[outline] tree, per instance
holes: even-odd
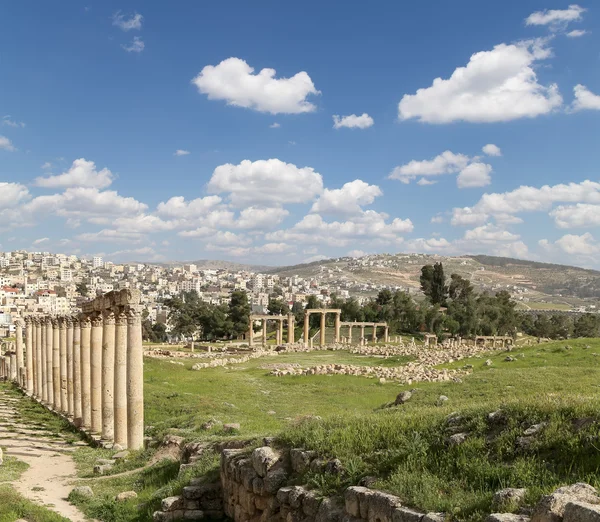
[[[76,285],[76,291],[82,296],[87,296],[89,291],[87,286],[86,283],[82,282],[77,284]]]
[[[305,309],[314,309],[321,308],[320,302],[315,295],[310,295],[307,300]],[[310,317],[310,328],[320,328],[320,318],[319,314],[312,314]]]
[[[574,321],[574,325],[573,334],[576,337],[600,337],[600,319],[597,315],[589,314],[585,314],[580,316]]]
[[[282,299],[277,299],[271,298],[268,303],[267,312],[270,315],[287,315],[289,312],[289,307],[286,302],[285,304]]]
[[[246,291],[241,290],[237,290],[232,292],[228,308],[228,317],[231,324],[231,334],[238,336],[248,331],[249,319],[251,309]]]
[[[448,288],[446,284],[443,267],[442,263],[435,263],[435,265],[426,265],[422,267],[421,275],[420,277],[421,289],[433,305],[444,305],[448,296]]]

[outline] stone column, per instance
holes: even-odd
[[[90,345],[91,357],[91,430],[95,433],[101,433],[102,425],[102,334],[103,336],[102,316],[98,314],[92,320]]]
[[[65,317],[59,317],[59,358],[60,362],[59,366],[60,372],[60,387],[61,407],[61,411],[66,414],[68,411],[67,377],[68,370],[67,367],[67,325]]]
[[[24,323],[21,318],[17,318],[15,322],[16,347],[17,369],[17,374],[19,374],[19,370],[24,366],[23,337],[23,327]]]
[[[41,318],[36,318],[35,324],[35,328],[36,342],[35,346],[36,366],[35,365],[36,374],[37,398],[42,400],[42,392],[43,388],[42,383],[42,374],[43,376],[42,367],[42,331]]]
[[[283,321],[281,318],[279,321],[278,319],[277,332],[277,345],[279,345],[283,344]]]
[[[79,427],[82,425],[81,383],[81,331],[79,319],[76,317],[72,317],[73,327],[73,406],[73,412],[74,424]]]
[[[288,313],[287,325],[288,333],[287,331],[288,337],[287,342],[292,345],[295,341],[294,336],[295,338],[294,331],[294,325],[295,319],[294,314],[290,313]]]
[[[17,359],[16,352],[11,350],[10,355],[10,373],[9,377],[13,382],[17,382]]]
[[[47,330],[46,326],[47,318],[43,316],[40,320],[41,338],[41,367],[42,383],[41,398],[44,403],[48,404],[47,381],[47,374],[46,370],[47,366]]]
[[[348,344],[351,344],[352,342],[352,330],[353,326],[351,325],[349,325],[348,328]]]
[[[303,334],[305,347],[308,348],[309,346],[310,327],[309,322],[310,312],[305,312],[304,323],[304,336]]]
[[[262,319],[262,347],[265,348],[267,344],[267,321],[266,319]]]
[[[249,347],[252,347],[253,345],[254,330],[253,329],[253,321],[250,317],[249,322],[248,339],[248,343]]]
[[[74,331],[74,322],[72,317],[68,316],[65,319],[67,331],[67,350],[66,354],[67,368],[67,412],[70,417],[73,417],[74,413],[74,397],[73,393],[74,389],[74,374],[73,353]]]
[[[374,343],[376,343],[378,339],[377,338],[377,327],[374,323],[373,326],[373,330],[372,339]]]
[[[366,326],[362,325],[360,327],[360,345],[363,346],[364,346],[365,342],[365,327]]]
[[[25,317],[26,331],[25,339],[26,349],[26,391],[28,395],[33,395],[33,342],[32,344],[33,329],[31,317]]]
[[[336,313],[335,320],[335,342],[338,343],[340,342],[340,331],[341,327],[340,323],[341,319],[341,313]]]
[[[91,331],[92,325],[89,316],[83,316],[80,321],[81,345],[81,408],[82,420],[81,424],[84,429],[91,430],[91,362],[90,353]]]
[[[58,411],[62,411],[62,407],[60,387],[60,336],[59,321],[56,317],[51,319],[53,332],[53,341],[52,346],[53,350],[52,361],[53,395],[54,402],[53,403],[54,410]]]
[[[45,324],[46,332],[46,343],[45,347],[46,353],[46,366],[45,370],[47,389],[47,403],[51,408],[54,404],[53,370],[53,334],[52,319],[48,317]]]
[[[127,417],[128,431],[127,436],[128,444],[128,448],[134,450],[143,449],[144,445],[144,424],[143,369],[143,354],[141,324],[141,311],[130,307],[128,311],[128,328],[127,335],[128,339],[127,360]]]
[[[320,325],[320,347],[324,347],[325,345],[325,337],[326,321],[325,323],[326,318],[326,314],[323,312],[321,312]]]
[[[101,434],[103,440],[112,441],[114,436],[114,385],[115,379],[114,375],[115,361],[115,314],[111,311],[105,311],[103,319],[102,358],[102,430]]]
[[[127,315],[125,312],[121,312],[116,316],[115,335],[115,359],[114,382],[114,443],[126,448],[128,444],[127,435],[127,344],[128,340]]]
[[[384,333],[384,342],[387,343],[389,342],[389,327],[387,326],[385,326]]]

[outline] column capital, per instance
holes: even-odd
[[[126,326],[127,324],[128,317],[127,313],[123,310],[120,310],[115,316],[115,324],[118,326]]]
[[[15,326],[23,328],[25,326],[25,322],[21,317],[17,317],[14,321]]]
[[[90,316],[86,314],[82,314],[79,318],[81,328],[91,328],[92,325]]]
[[[102,327],[103,323],[103,318],[101,314],[96,314],[98,315],[94,315],[91,319],[92,327]]]
[[[51,325],[52,323],[53,328],[59,328],[59,319],[57,316],[54,316],[50,317]]]
[[[127,308],[127,317],[128,325],[132,326],[134,325],[141,324],[141,308],[131,306]]]
[[[73,325],[73,318],[74,317],[66,315],[68,316],[64,316],[63,318],[65,325],[66,328],[71,328]]]
[[[57,318],[58,326],[60,330],[66,329],[67,325],[66,324],[65,318],[64,316],[60,316],[58,317]]]
[[[28,315],[24,317],[25,324],[28,326],[32,324],[32,317]]]
[[[115,323],[115,313],[111,310],[107,310],[102,313],[104,325],[114,325]]]

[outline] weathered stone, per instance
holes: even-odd
[[[183,509],[184,503],[184,498],[181,496],[173,496],[162,499],[161,506],[162,511],[171,512],[176,510]]]
[[[347,513],[354,517],[360,517],[359,497],[359,493],[368,489],[363,487],[358,486],[354,486],[346,489],[344,495],[345,505],[345,509]]]
[[[485,520],[485,522],[529,522],[530,520],[529,516],[524,515],[509,513],[495,513],[489,515]]]
[[[318,513],[315,518],[315,522],[341,522],[343,514],[343,509],[338,503],[331,499],[327,498],[322,501],[319,507]]]
[[[446,517],[444,513],[434,512],[430,512],[426,514],[425,514],[421,520],[421,522],[445,522],[446,518]]]
[[[101,465],[96,465],[93,470],[95,474],[102,475],[106,474],[108,472],[112,469],[113,465],[111,464],[105,464]]]
[[[153,522],[172,522],[173,518],[173,517],[172,513],[165,512],[161,511],[157,511],[153,513]]]
[[[277,489],[276,496],[277,500],[282,504],[286,504],[289,503],[289,495],[293,488],[293,486],[286,486],[288,487],[283,487],[278,490]]]
[[[524,435],[527,436],[531,436],[541,432],[546,425],[546,423],[540,423],[538,424],[534,424],[524,431]]]
[[[437,403],[438,405],[442,405],[446,403],[449,399],[448,397],[444,395],[440,395],[438,398]]]
[[[196,510],[200,509],[200,502],[197,500],[188,500],[184,499],[184,503],[183,508],[186,510]]]
[[[85,497],[93,497],[94,495],[93,490],[88,486],[78,486],[71,490],[71,494],[73,494]]]
[[[115,500],[118,502],[123,502],[133,498],[137,498],[137,493],[134,491],[126,491],[120,493],[116,495]]]
[[[278,454],[270,447],[265,446],[255,449],[252,453],[252,464],[255,471],[259,477],[265,477],[270,469],[278,462],[280,455]]]
[[[306,516],[313,517],[317,515],[318,511],[321,501],[317,496],[315,492],[311,491],[307,491],[302,502],[302,510]]]
[[[401,505],[400,499],[398,497],[377,491],[373,491],[369,496],[367,517],[370,522],[385,521],[391,522],[394,510]]]
[[[239,431],[240,429],[240,424],[238,423],[228,423],[223,425],[223,431],[227,433],[234,433]]]
[[[297,473],[303,473],[308,470],[310,466],[311,460],[315,458],[317,452],[311,451],[305,451],[301,449],[290,449],[290,458],[293,471]]]
[[[204,512],[200,510],[186,510],[183,515],[183,519],[186,520],[200,520],[204,519]]]
[[[600,506],[578,501],[567,503],[564,510],[564,515],[563,522],[600,522]]]
[[[264,479],[265,492],[269,494],[273,494],[286,482],[288,475],[284,468],[279,468],[270,471]]]
[[[582,483],[578,483],[573,485],[559,488],[552,494],[544,496],[535,507],[531,518],[532,522],[561,522],[564,513],[565,507],[569,502],[584,502],[592,504],[599,504],[600,500],[595,489],[590,485]]]
[[[462,432],[451,435],[448,439],[448,444],[452,446],[453,445],[459,445],[463,443],[467,438],[469,434],[465,432]]]
[[[424,518],[424,514],[409,508],[403,507],[397,507],[393,510],[392,517],[392,522],[419,522]]]
[[[112,458],[115,460],[126,459],[129,455],[130,454],[129,451],[124,450],[126,451],[121,451],[115,454],[114,454]],[[115,446],[113,446],[113,449],[115,449]]]
[[[394,404],[397,405],[401,405],[405,403],[409,400],[410,400],[412,396],[412,392],[411,392],[407,390],[407,391],[400,392],[397,396],[395,401]]]
[[[343,467],[342,462],[338,459],[333,459],[329,461],[328,461],[325,467],[325,471],[328,473],[335,474],[339,474],[343,471]]]
[[[506,488],[496,492],[493,497],[492,502],[492,509],[499,512],[512,511],[516,508],[521,506],[525,498],[527,491],[525,488]]]

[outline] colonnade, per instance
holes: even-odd
[[[491,347],[496,348],[498,343],[501,347],[512,346],[514,343],[514,339],[510,336],[475,336],[475,344],[478,345],[488,346],[488,343],[491,343]]]
[[[294,314],[288,312],[287,316],[279,315],[253,314],[250,315],[249,320],[248,343],[251,348],[254,344],[254,323],[260,320],[262,329],[261,344],[264,348],[267,344],[267,325],[268,321],[277,321],[276,344],[278,345],[283,344],[284,330],[283,325],[284,321],[287,321],[287,343],[292,344],[295,342],[294,335],[294,323],[295,321]]]
[[[311,314],[320,314],[320,346],[325,347],[326,316],[329,312],[335,314],[335,324],[334,328],[335,332],[334,337],[334,342],[336,343],[340,342],[341,309],[305,309],[304,326],[304,332],[303,337],[305,346],[309,347],[310,324],[309,323]]]
[[[348,335],[345,339],[347,344],[352,344],[352,331],[353,327],[359,327],[360,331],[359,344],[363,345],[366,341],[365,334],[365,327],[372,327],[372,340],[375,344],[378,341],[377,330],[379,327],[384,328],[384,336],[383,340],[385,343],[389,342],[389,327],[387,323],[383,322],[379,323],[363,322],[353,322],[344,322],[340,325],[348,328]]]
[[[16,321],[15,371],[10,360],[11,380],[16,382],[28,393],[52,409],[68,417],[75,425],[92,434],[100,435],[103,441],[131,449],[142,449],[144,444],[143,373],[143,354],[140,297],[140,291],[127,289],[108,293],[82,305],[82,313],[75,316],[54,316],[42,315],[26,316],[24,323],[20,319]],[[25,350],[23,350],[23,326],[25,326]]]

